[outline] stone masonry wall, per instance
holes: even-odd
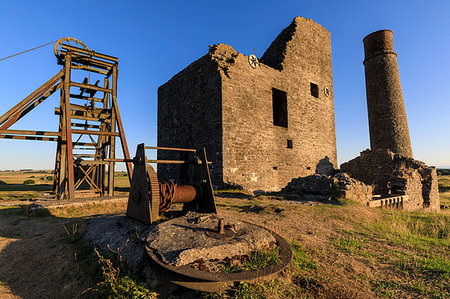
[[[275,40],[263,56],[259,67],[253,69],[248,62],[248,57],[235,51],[230,47],[225,51],[228,58],[227,72],[222,74],[223,128],[223,181],[240,185],[250,190],[279,190],[287,185],[292,178],[314,174],[321,160],[328,159],[336,166],[336,148],[330,34],[325,28],[311,20],[298,17]],[[273,119],[272,87],[287,93],[288,127],[275,126]],[[311,83],[317,84],[319,90],[318,99],[311,94]],[[292,140],[292,148],[287,147],[287,139]],[[327,97],[323,91],[326,86],[330,92]]]
[[[216,64],[211,58],[211,54],[207,54],[194,62],[158,89],[158,146],[168,147],[192,148],[197,149],[206,147],[208,160],[213,162],[210,168],[213,184],[220,184],[222,180],[222,118],[221,95],[221,80]],[[163,179],[177,179],[180,167],[178,165],[158,164],[158,178]],[[158,151],[158,159],[165,160],[180,159],[180,152],[168,151]]]
[[[422,210],[439,211],[440,207],[439,191],[438,190],[436,169],[427,165],[422,162],[395,154],[388,150],[367,150],[362,152],[360,156],[341,165],[341,171],[348,173],[350,176],[359,180],[366,184],[374,187],[373,194],[390,195],[408,195],[408,201],[403,204],[403,209],[410,211]]]
[[[211,46],[210,52],[176,75],[158,90],[158,146],[185,147],[196,148],[206,146],[209,160],[213,162],[211,175],[216,186],[225,184],[238,185],[250,190],[281,190],[292,178],[314,174],[317,166],[322,161],[329,161],[336,167],[336,148],[330,34],[325,28],[311,20],[297,17],[274,41],[263,56],[258,67],[252,68],[248,61],[248,57],[223,44]],[[273,88],[287,93],[288,128],[274,125],[272,96]],[[159,178],[176,178],[176,167],[158,165]],[[158,159],[171,159],[168,153],[158,151]],[[317,98],[311,93],[311,82],[318,90]],[[288,148],[288,140],[292,143],[292,148]]]

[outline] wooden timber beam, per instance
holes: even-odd
[[[77,123],[71,123],[71,126],[74,127],[91,128],[99,129],[101,127],[98,125],[89,124]]]
[[[73,86],[88,89],[90,89],[103,92],[111,93],[112,91],[111,89],[100,87],[92,84],[84,83],[79,83],[71,81],[73,82],[69,83]]]
[[[99,102],[103,102],[103,99],[93,97],[81,96],[83,95],[70,94],[71,98],[81,99],[91,101]]]
[[[81,111],[71,110],[71,118],[74,119],[87,120],[101,122],[110,122],[111,115],[110,114],[87,112]],[[55,115],[60,115],[61,110],[58,106],[56,109],[55,107]]]
[[[8,120],[12,115],[16,113],[21,109],[25,109],[24,107],[28,106],[30,102],[31,101],[46,91],[54,85],[56,84],[58,80],[60,80],[64,73],[64,70],[62,70],[59,72],[48,81],[41,86],[24,99],[12,108],[7,112],[4,115],[0,116],[0,124],[2,124]]]
[[[58,141],[58,138],[48,137],[30,136],[18,136],[10,135],[0,134],[0,139],[13,139],[22,140],[41,141]]]
[[[56,84],[58,85],[53,85],[53,87],[48,90],[45,94],[36,99],[31,101],[26,105],[25,105],[10,117],[4,124],[0,126],[0,129],[7,129],[27,114],[31,111],[60,88],[61,84]]]
[[[74,134],[80,134],[93,135],[110,136],[120,136],[120,134],[116,132],[99,131],[85,130],[77,130],[73,129],[72,132]]]
[[[109,60],[114,62],[118,62],[118,58],[116,57],[105,54],[99,53],[95,51],[91,51],[83,49],[76,47],[71,46],[66,44],[61,44],[62,48],[74,52],[85,54],[89,56],[90,57],[97,57],[102,59]]]
[[[111,113],[111,109],[98,108],[90,106],[86,106],[74,104],[70,104],[70,107],[72,110],[79,111],[89,112],[100,113],[110,114]]]
[[[19,130],[2,130],[4,129],[0,130],[0,134],[6,134],[23,135],[27,135],[46,136],[55,136],[59,137],[61,133],[57,132],[45,131],[37,131]]]

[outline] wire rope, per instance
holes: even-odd
[[[49,42],[45,44],[32,48],[28,50],[17,53],[0,59],[0,61],[1,61],[20,55],[37,49],[54,43],[58,41],[59,40],[54,40],[56,41]]]

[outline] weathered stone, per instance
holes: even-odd
[[[252,68],[246,55],[239,53],[230,46],[222,44],[210,46],[209,53],[191,64],[158,89],[158,146],[192,148],[206,147],[208,158],[212,163],[211,174],[214,185],[219,186],[226,184],[244,187],[248,190],[278,191],[293,178],[317,173],[328,174],[331,168],[324,162],[336,167],[336,146],[330,33],[323,27],[309,19],[296,17],[288,27],[282,31],[262,56],[259,66]],[[287,108],[286,126],[275,125],[276,101],[273,97],[284,92],[286,96],[285,108]],[[178,166],[158,165],[158,176],[163,179],[178,179]],[[158,158],[163,160],[178,158],[178,153],[158,151]]]
[[[390,30],[382,30],[371,33],[363,39],[364,45],[365,57],[364,64],[365,68],[366,84],[367,105],[369,121],[371,149],[375,150],[382,149],[386,149],[402,156],[413,158],[405,108],[401,86],[397,62],[397,55],[394,51],[393,42],[393,32]]]
[[[216,229],[218,225],[218,219],[216,215],[206,214],[202,214],[191,212],[185,216],[170,220],[157,225],[148,235],[147,240],[149,247],[157,251],[163,262],[176,266],[186,265],[201,259],[205,261],[219,259],[231,258],[238,255],[247,255],[254,251],[272,247],[276,244],[276,240],[271,233],[261,227],[239,221],[229,218],[223,218],[226,226],[230,226],[236,233],[234,238],[222,240],[211,237],[206,234],[207,231]]]
[[[282,191],[291,195],[294,194],[300,195],[305,200],[315,200],[322,201],[335,200],[339,198],[344,199],[350,199],[364,203],[369,202],[372,198],[372,187],[354,179],[344,173],[338,173],[332,176],[319,175],[317,174],[305,177],[294,178]]]
[[[408,195],[408,201],[403,205],[403,209],[410,211],[419,210],[423,209],[433,211],[438,211],[440,206],[439,193],[437,179],[437,175],[435,167],[428,166],[423,162],[395,154],[389,150],[364,150],[360,156],[341,165],[341,170],[347,173],[352,177],[357,179],[366,184],[374,187],[374,193],[385,196],[392,195]]]

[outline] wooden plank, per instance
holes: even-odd
[[[0,134],[0,139],[12,139],[23,140],[42,141],[58,141],[58,138],[48,137],[30,136],[20,136],[10,135]]]
[[[73,143],[74,148],[76,146],[91,146],[96,147],[97,145],[96,143],[80,142],[76,142],[78,143]]]
[[[79,134],[94,135],[111,136],[119,136],[119,133],[115,132],[107,132],[87,130],[75,130],[75,129],[71,131],[73,132],[71,133],[75,134]]]
[[[102,69],[109,71],[112,67],[113,64],[101,60],[89,58],[88,57],[77,54],[75,54],[73,58],[73,62],[85,65]],[[63,52],[62,54],[61,52],[61,56],[67,55]]]
[[[181,151],[196,152],[196,150],[194,149],[175,148],[161,147],[145,146],[145,149],[151,149],[166,150]]]
[[[75,199],[74,188],[74,180],[73,157],[72,135],[71,122],[71,116],[72,116],[70,108],[70,98],[71,76],[71,55],[66,55],[65,59],[64,76],[64,84],[63,88],[64,92],[64,100],[65,104],[63,110],[65,115],[64,120],[65,121],[63,131],[64,129],[66,133],[67,153],[66,157],[67,161],[68,185],[68,199]]]
[[[41,86],[24,99],[20,102],[3,115],[0,118],[0,124],[3,124],[11,115],[15,113],[24,106],[25,106],[36,97],[38,96],[47,90],[52,86],[62,77],[64,73],[62,69],[60,72],[59,72],[48,81]]]
[[[71,85],[76,87],[88,89],[104,92],[110,93],[113,91],[110,89],[101,87],[93,85],[94,84],[83,83],[71,82]]]
[[[99,69],[92,67],[84,65],[72,65],[72,69],[78,69],[87,71],[92,72],[98,73],[104,75],[108,74],[108,71]]]
[[[25,105],[10,117],[4,124],[0,126],[0,129],[7,129],[27,114],[31,111],[60,88],[60,84],[56,84],[51,88],[43,95],[42,95],[38,98],[31,101],[26,105]]]
[[[111,162],[100,160],[90,161],[92,160],[85,160],[81,161],[77,161],[77,164],[82,165],[94,165],[96,164],[101,165],[109,165]]]
[[[113,196],[114,192],[114,173],[115,163],[110,161],[108,168],[108,196]],[[111,110],[111,123],[109,130],[114,133],[116,130],[117,111],[116,106],[112,103]],[[109,159],[115,159],[115,138],[109,137],[110,146],[109,149]],[[112,92],[111,96],[112,98],[112,102],[114,102],[114,99],[117,93],[117,85],[114,83],[117,77],[117,71],[113,67],[114,72],[113,75]]]
[[[106,109],[93,107],[89,106],[85,106],[71,103],[70,106],[71,109],[76,111],[80,111],[92,113],[98,113],[111,114],[111,109]]]
[[[89,101],[102,102],[103,102],[103,99],[93,97],[89,97],[75,94],[70,94],[71,98],[81,99]]]
[[[129,153],[124,131],[118,106],[117,101],[117,90],[118,70],[117,65],[114,65],[113,70],[113,76],[112,91],[113,89],[112,98],[112,108],[114,112],[115,110],[117,124],[118,126],[118,130],[120,134],[121,146],[122,146],[123,154],[125,159],[130,159],[130,155]],[[126,165],[130,184],[131,184],[132,172],[132,167],[130,162],[127,162]],[[115,157],[111,157],[109,158],[113,158]]]
[[[86,111],[86,112],[82,111],[70,110],[71,112],[71,119],[87,120],[99,122],[105,122],[109,123],[111,120],[110,121],[111,116],[110,114],[98,113],[91,113]],[[55,110],[55,115],[60,115],[61,111],[60,107],[56,107]]]
[[[85,54],[89,56],[98,57],[103,59],[110,60],[116,62],[118,62],[118,58],[116,57],[105,54],[99,53],[95,51],[91,51],[79,48],[64,44],[61,44],[62,48],[67,50],[71,50],[71,51]]]
[[[77,123],[71,123],[71,126],[74,127],[91,128],[99,129],[101,127],[98,125],[89,124]]]
[[[0,130],[0,134],[7,134],[24,135],[28,135],[47,136],[60,136],[60,133],[58,132],[44,131],[37,131],[19,130]]]

